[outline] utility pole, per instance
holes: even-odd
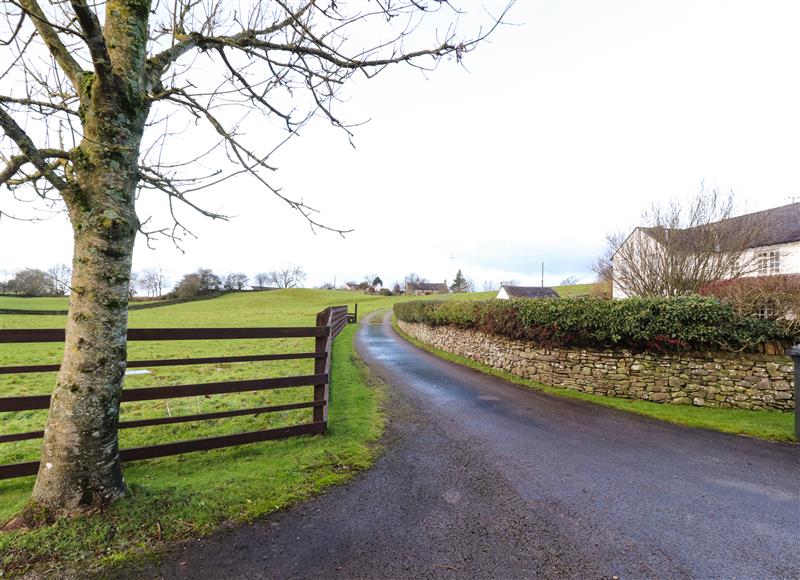
[[[541,287],[544,287],[544,262],[542,262],[541,267]]]

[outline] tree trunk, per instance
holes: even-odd
[[[127,493],[119,457],[117,428],[121,393],[127,359],[127,314],[133,247],[139,224],[134,207],[138,170],[139,147],[148,110],[146,103],[132,108],[130,101],[121,100],[119,91],[103,91],[95,82],[84,119],[84,141],[72,152],[75,171],[74,188],[64,196],[73,229],[74,241],[73,270],[64,355],[48,413],[41,463],[31,499],[20,517],[23,525],[33,525],[102,508]]]
[[[45,519],[98,508],[125,494],[126,490],[119,459],[117,430],[119,404],[127,357],[126,345],[128,289],[136,221],[131,207],[88,211],[73,221],[75,246],[71,292],[64,356],[52,398],[45,433],[41,464],[31,500],[32,506],[44,512]]]

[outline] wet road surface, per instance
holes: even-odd
[[[395,334],[388,322],[362,325],[356,348],[372,370],[390,386],[386,451],[370,471],[316,499],[250,526],[242,526],[178,548],[161,566],[135,572],[135,577],[254,578],[662,578],[798,578],[800,573],[800,457],[796,446],[679,427],[585,403],[543,395],[438,359],[405,342]]]

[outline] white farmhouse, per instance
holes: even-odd
[[[747,251],[741,254],[741,263],[755,265],[747,271],[738,274],[760,276],[782,274],[800,274],[800,202],[732,218],[725,221],[725,228],[747,227],[747,224],[755,222],[768,224],[748,245]],[[648,247],[659,245],[659,236],[689,234],[680,236],[691,244],[691,230],[674,230],[660,231],[653,228],[637,227],[622,244],[634,248],[645,248],[636,255],[648,254]],[[612,259],[612,265],[614,273],[613,298],[626,298],[628,294],[617,283],[619,269],[626,266],[621,265],[619,256],[627,254],[619,249]]]

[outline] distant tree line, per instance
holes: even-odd
[[[249,277],[243,273],[229,273],[223,276],[217,275],[211,269],[201,268],[195,272],[184,275],[176,285],[170,296],[178,298],[186,298],[207,295],[222,291],[241,291],[247,289],[250,281]],[[278,288],[283,289],[301,287],[307,276],[302,267],[298,265],[288,263],[281,266],[265,272],[260,272],[254,276],[254,289]]]
[[[0,292],[25,296],[65,296],[69,291],[69,283],[71,275],[71,271],[69,267],[63,264],[58,264],[45,271],[40,269],[26,268],[18,271],[10,278],[0,278]]]
[[[250,278],[244,273],[236,272],[219,275],[208,268],[201,268],[194,272],[186,274],[171,288],[168,274],[160,267],[147,269],[132,273],[129,284],[129,298],[140,297],[171,299],[176,298],[182,299],[212,294],[223,291],[241,291],[248,288]],[[33,268],[27,268],[17,271],[12,277],[0,276],[0,292],[32,297],[43,296],[64,296],[69,294],[71,270],[67,265],[55,265],[46,271]],[[285,264],[274,269],[256,274],[254,288],[290,288],[301,287],[307,275],[301,266],[294,264]]]

